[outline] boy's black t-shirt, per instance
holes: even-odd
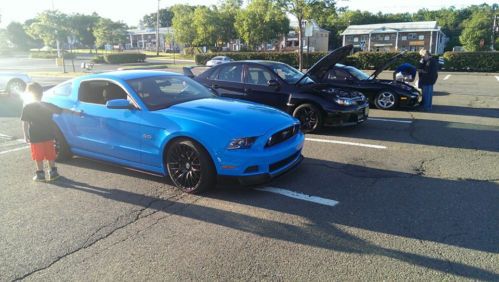
[[[28,137],[30,143],[37,143],[47,141],[54,140],[54,123],[52,117],[54,113],[60,114],[62,111],[62,109],[52,104],[43,102],[34,102],[28,104],[24,106],[21,117],[21,120],[27,122],[29,130],[28,131],[29,136]]]

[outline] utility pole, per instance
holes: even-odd
[[[159,40],[159,20],[160,4],[160,0],[158,0],[157,10],[156,27],[156,55],[159,56],[159,45],[160,47]]]
[[[495,36],[496,32],[499,32],[499,26],[497,21],[498,21],[499,14],[498,16],[495,11],[496,9],[496,7],[494,5],[493,14],[494,19],[492,28],[491,43],[491,50],[494,51],[495,51]]]

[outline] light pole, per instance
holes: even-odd
[[[159,56],[159,20],[160,4],[160,0],[158,0],[157,10],[156,25],[156,55]]]
[[[491,42],[491,50],[494,51],[495,51],[495,34],[498,30],[499,32],[499,27],[497,21],[499,15],[497,15],[495,11],[496,11],[496,7],[494,5],[493,12],[493,17],[494,17],[492,29]]]

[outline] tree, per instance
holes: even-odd
[[[471,17],[463,22],[463,30],[460,37],[459,36],[460,41],[467,51],[482,51],[490,49],[492,31],[491,27],[493,22],[492,11],[491,6],[485,5],[477,7],[470,7],[474,10],[472,13]],[[483,39],[483,45],[479,44]]]
[[[218,8],[219,26],[218,40],[222,43],[226,43],[233,39],[237,38],[237,33],[235,27],[235,23],[237,14],[241,9],[242,4],[242,0],[226,0],[221,3],[219,10]]]
[[[67,15],[58,11],[44,11],[36,16],[31,24],[27,29],[27,33],[36,39],[41,39],[46,46],[55,46],[56,41],[64,42],[67,40],[68,30],[68,19]]]
[[[220,33],[220,23],[218,15],[219,15],[218,11],[209,8],[205,6],[198,6],[194,11],[192,21],[192,28],[195,32],[195,37],[192,43],[196,46],[216,46],[218,38],[218,34]]]
[[[172,22],[174,13],[168,8],[164,8],[159,10],[159,21],[160,27],[168,27],[172,26]],[[156,17],[157,13],[155,12],[144,16],[140,22],[140,25],[144,27],[151,28],[155,28],[156,26],[157,19]]]
[[[297,18],[298,24],[299,55],[299,68],[301,71],[303,64],[302,60],[303,50],[303,32],[304,24],[305,20],[309,20],[313,19],[314,12],[317,12],[319,7],[325,7],[334,6],[335,0],[277,0],[277,1],[285,12],[290,14]]]
[[[33,47],[37,45],[34,39],[26,33],[26,31],[21,23],[15,22],[11,22],[6,28],[6,36],[9,41],[17,48],[18,48],[22,50],[28,50]]]
[[[254,47],[260,44],[276,39],[285,34],[289,31],[289,20],[279,6],[270,0],[253,0],[244,10],[240,10],[237,15],[235,21],[235,28],[240,36],[250,47]]]
[[[106,44],[121,44],[125,42],[127,37],[127,27],[124,23],[120,22],[115,22],[109,19],[105,18],[100,18],[94,28],[93,33],[95,37],[95,45],[100,48]]]
[[[94,13],[90,15],[77,14],[69,16],[68,20],[69,24],[68,29],[71,36],[75,37],[80,44],[88,48],[92,48],[95,44],[96,39],[93,33],[94,29],[99,21],[100,17],[98,14]]]
[[[188,5],[179,4],[171,7],[171,11],[173,12],[174,16],[172,21],[172,25],[174,29],[176,41],[184,44],[189,47],[192,46],[196,38],[196,32],[191,26],[193,21],[194,11],[195,7]]]

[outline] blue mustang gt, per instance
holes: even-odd
[[[252,103],[217,97],[208,89],[187,77],[179,74],[155,71],[123,71],[89,75],[64,82],[47,91],[42,99],[60,107],[72,110],[74,114],[63,113],[53,117],[57,127],[56,146],[59,160],[70,158],[73,154],[106,161],[133,168],[162,175],[169,175],[175,185],[187,193],[197,193],[215,185],[216,181],[224,178],[235,179],[244,185],[264,182],[293,168],[303,159],[301,152],[304,140],[298,121],[287,114],[272,108]]]

